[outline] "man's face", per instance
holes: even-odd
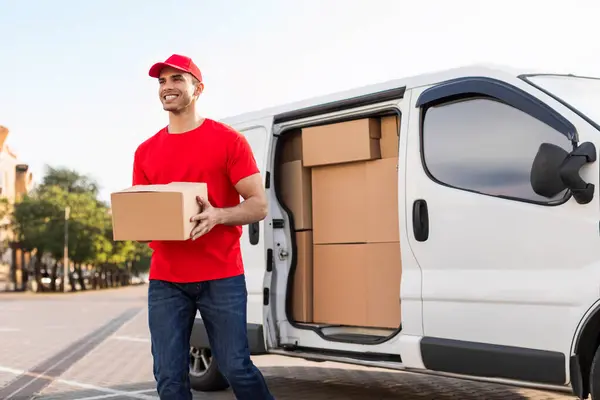
[[[163,109],[174,113],[178,113],[184,110],[194,102],[202,90],[202,84],[194,85],[194,79],[191,74],[173,68],[167,67],[161,71],[159,79],[159,96],[160,100],[163,105]]]

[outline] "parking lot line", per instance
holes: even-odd
[[[150,343],[150,339],[148,338],[144,338],[129,336],[112,335],[109,339],[114,340],[130,341],[135,342]]]
[[[107,323],[53,356],[34,367],[7,385],[0,389],[0,397],[8,400],[19,394],[20,397],[25,397],[40,392],[54,380],[75,363],[82,358],[107,338],[115,332],[125,323],[137,315],[140,311],[138,307],[129,309],[120,315],[114,318]]]
[[[121,394],[107,394],[105,395],[101,395],[89,397],[85,397],[74,399],[77,400],[94,400],[109,399],[114,397],[121,396]],[[147,389],[145,390],[141,390],[129,392],[124,392],[126,397],[127,396],[131,396],[134,394],[142,394],[146,393],[155,392],[155,390],[153,389]],[[152,398],[156,399],[159,397],[154,397]]]
[[[16,375],[25,375],[35,379],[45,380],[49,380],[71,386],[79,388],[93,390],[105,393],[111,396],[127,396],[138,399],[145,400],[156,400],[156,397],[142,394],[152,390],[136,391],[130,392],[104,387],[94,385],[80,382],[47,376],[5,366],[0,366],[0,372],[4,372]]]
[[[20,332],[21,330],[20,328],[4,327],[0,327],[0,332]]]

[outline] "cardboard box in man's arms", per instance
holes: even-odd
[[[200,212],[200,207],[196,199],[197,195],[207,199],[207,183],[174,182],[169,184],[159,185],[137,185],[111,194],[111,203],[113,227],[113,240],[118,241],[128,240],[137,241],[168,240],[180,241],[189,239],[191,230],[195,227],[195,222],[190,222],[190,218]]]

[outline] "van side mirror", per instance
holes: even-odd
[[[593,183],[586,183],[581,177],[579,173],[580,169],[587,163],[592,163],[596,161],[596,149],[593,143],[589,142],[585,142],[580,145],[570,153],[558,146],[548,143],[543,143],[540,147],[533,162],[530,175],[530,181],[533,189],[536,194],[549,198],[554,197],[562,191],[568,188],[572,193],[574,198],[580,204],[588,204],[593,198],[595,186]]]

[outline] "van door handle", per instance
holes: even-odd
[[[250,224],[249,225],[249,240],[251,245],[256,245],[259,243],[260,233],[260,227],[259,222],[255,222]]]
[[[422,199],[417,199],[413,204],[413,230],[416,241],[422,242],[427,240],[429,235],[429,222],[427,202]]]

